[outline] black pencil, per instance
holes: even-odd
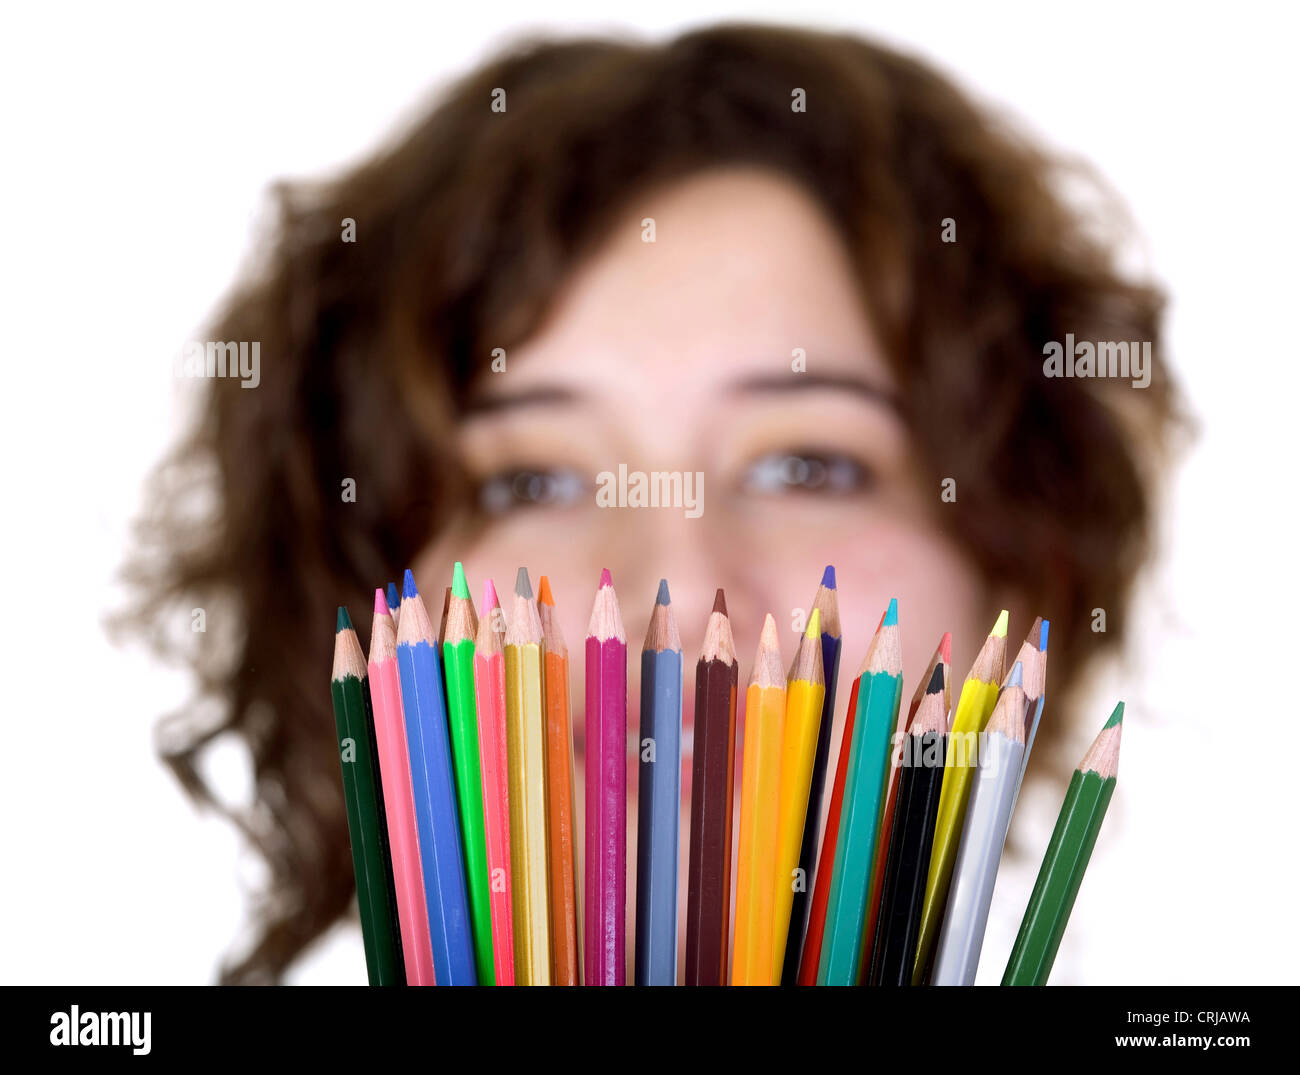
[[[904,742],[898,803],[889,845],[869,983],[873,985],[907,985],[911,982],[944,770],[947,725],[943,668],[938,665],[933,673]]]

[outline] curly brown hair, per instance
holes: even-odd
[[[1174,417],[1176,395],[1161,356],[1161,293],[1119,270],[1115,248],[1061,192],[1066,169],[923,63],[856,37],[782,28],[722,26],[689,33],[659,45],[600,40],[526,42],[471,73],[391,147],[331,182],[280,184],[275,233],[210,325],[211,339],[261,341],[262,386],[245,393],[235,381],[211,380],[196,427],[157,472],[128,574],[139,600],[130,615],[162,652],[183,658],[198,676],[199,700],[160,724],[160,752],[193,799],[228,814],[269,865],[269,881],[254,910],[255,942],[221,969],[222,982],[276,982],[302,950],[348,911],[354,885],[328,702],[329,645],[303,639],[303,624],[333,624],[336,603],[360,599],[416,556],[467,492],[445,463],[457,405],[494,347],[511,345],[533,332],[565,277],[636,190],[718,164],[757,164],[794,177],[821,203],[841,232],[906,401],[922,398],[943,419],[916,428],[929,471],[958,478],[963,492],[946,523],[989,582],[1010,582],[1051,619],[1053,710],[1060,714],[1087,659],[1122,640],[1129,589],[1152,541],[1154,461]],[[1151,341],[1156,358],[1147,391],[1111,381],[1067,382],[1042,376],[1042,344],[1071,332],[1078,338]],[[256,800],[245,809],[219,804],[198,765],[207,745],[226,733],[240,737],[252,757]],[[180,638],[178,609],[206,608],[210,633]],[[353,476],[366,495],[345,506],[338,495],[340,476]],[[1111,630],[1093,636],[1086,617],[1095,605],[1108,609]],[[364,241],[340,243],[340,220],[351,217]],[[945,217],[961,228],[958,243],[937,242]],[[507,112],[489,110],[496,88],[508,92]],[[807,111],[791,110],[792,88],[805,90]]]

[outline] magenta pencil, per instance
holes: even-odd
[[[626,730],[627,726],[626,637],[609,569],[602,572],[587,634],[585,670],[586,757],[585,774],[585,848],[584,985],[625,985],[626,817]]]
[[[504,645],[504,618],[492,579],[484,581],[482,612],[475,641],[474,669],[481,777],[483,793],[486,854],[489,880],[489,900],[496,985],[515,985],[512,904],[510,822],[508,787]]]
[[[368,671],[398,914],[406,975],[408,985],[435,985],[435,981],[429,925],[413,799],[396,650],[396,632],[383,589],[376,589]]]

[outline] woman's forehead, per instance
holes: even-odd
[[[480,388],[485,399],[564,383],[587,395],[640,389],[652,395],[657,385],[672,384],[676,391],[718,393],[744,382],[802,375],[857,376],[891,390],[894,382],[876,341],[844,243],[811,196],[791,180],[767,171],[731,169],[693,176],[629,202],[604,240],[561,287],[551,313],[532,337],[512,350],[504,371],[483,377]]]

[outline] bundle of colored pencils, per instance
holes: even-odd
[[[637,985],[971,984],[975,978],[1004,844],[1044,707],[1049,623],[1037,619],[1006,672],[1007,612],[1001,612],[951,706],[949,688],[951,637],[945,634],[905,711],[899,605],[890,601],[853,682],[823,825],[821,819],[830,763],[841,640],[835,571],[827,567],[787,671],[774,618],[766,616],[744,697],[744,736],[738,748],[739,661],[724,594],[717,590],[696,668],[684,968],[677,967],[684,657],[667,581],[659,584],[641,657],[633,967]],[[459,561],[446,592],[438,635],[410,570],[401,589],[376,590],[368,661],[346,609],[339,608],[331,684],[344,796],[370,984],[622,985],[626,981],[628,704],[626,635],[610,572],[601,573],[585,642],[585,867],[580,887],[569,657],[546,576],[536,591],[522,567],[504,607],[490,579],[477,610]],[[1045,985],[1115,785],[1124,708],[1119,704],[1074,773],[1002,982]],[[732,823],[738,824],[737,869],[732,878]]]

